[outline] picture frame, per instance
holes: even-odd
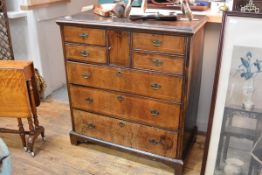
[[[233,0],[233,8],[232,6],[233,11],[241,11],[241,7],[242,8],[246,6],[250,3],[250,0]],[[262,0],[252,0],[253,5],[254,4],[258,11],[258,13],[261,13],[262,9]]]
[[[262,14],[244,13],[234,11],[224,13],[218,51],[216,72],[215,76],[207,135],[204,156],[202,166],[201,175],[221,175],[225,174],[236,175],[254,175],[262,173],[262,166],[261,161],[262,149],[262,143],[261,139],[262,131],[262,92],[259,87],[262,82],[262,75],[261,71],[262,63],[262,36],[260,30],[262,27]]]

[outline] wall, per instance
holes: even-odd
[[[217,54],[219,39],[220,34],[221,24],[213,23],[208,23],[206,27],[204,43],[203,67],[202,74],[201,88],[198,111],[198,117],[197,124],[200,131],[207,131],[207,127],[210,107],[212,94],[213,84],[216,66]]]
[[[38,62],[40,62],[39,66],[41,66],[41,71],[46,81],[48,86],[45,94],[46,96],[50,94],[55,90],[65,84],[65,75],[63,59],[63,55],[59,28],[55,22],[56,19],[63,16],[70,15],[80,12],[82,7],[89,4],[92,4],[92,1],[88,0],[71,0],[71,3],[66,3],[54,5],[47,8],[41,8],[33,10],[29,13],[29,17],[33,27],[29,30],[35,32],[34,35],[31,48],[39,49],[39,53],[33,53],[33,56],[38,59]],[[38,42],[38,46],[34,44]]]
[[[15,57],[17,59],[25,59],[32,60],[36,68],[38,68],[40,72],[44,77],[47,83],[47,88],[44,96],[49,96],[52,92],[65,84],[65,73],[64,69],[63,56],[60,33],[58,25],[55,23],[56,19],[63,16],[75,14],[80,12],[82,7],[90,4],[94,4],[92,0],[72,0],[68,3],[62,3],[51,5],[47,7],[43,8],[37,8],[32,10],[26,11],[26,16],[21,18],[10,19],[10,27]],[[20,11],[20,6],[23,1],[11,0],[8,3],[8,11]]]

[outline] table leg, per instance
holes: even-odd
[[[33,92],[36,91],[33,87],[34,87],[32,84],[32,80],[30,80],[28,84],[29,88],[30,97],[30,101],[32,113],[33,114],[34,124],[37,131],[38,129],[41,130],[41,136],[44,141],[45,139],[45,131],[43,127],[41,126],[39,126],[39,122],[37,114],[37,110],[34,96],[35,93]]]
[[[19,134],[21,138],[23,147],[24,147],[25,151],[27,151],[27,147],[26,143],[25,132],[23,125],[22,120],[21,118],[16,119],[18,120]]]

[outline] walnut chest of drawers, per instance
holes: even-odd
[[[72,119],[72,129],[70,136],[72,144],[91,142],[145,156],[152,159],[157,160],[172,166],[177,174],[182,174],[183,162],[188,149],[195,139],[196,129],[196,119],[201,78],[203,37],[206,18],[197,15],[198,20],[191,22],[185,21],[171,22],[149,21],[140,21],[132,22],[127,19],[105,18],[88,13],[82,13],[74,16],[61,19],[56,22],[60,25],[65,57],[65,62]]]

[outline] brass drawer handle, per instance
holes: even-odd
[[[161,88],[161,85],[157,83],[153,83],[152,85],[151,83],[151,88],[155,90],[157,90]]]
[[[87,37],[90,36],[86,33],[83,33],[79,34],[79,37],[83,39],[89,38]]]
[[[160,115],[160,112],[157,110],[150,110],[151,115],[154,117],[156,117]]]
[[[93,102],[93,98],[92,97],[88,97],[84,100],[89,104],[92,104]]]
[[[95,129],[97,127],[93,124],[91,123],[87,125],[87,128],[91,129]]]
[[[124,97],[122,96],[117,96],[117,100],[120,102],[122,102],[124,99]]]
[[[153,59],[152,62],[154,65],[158,67],[162,65],[163,63],[164,62],[159,59]]]
[[[125,127],[125,123],[121,122],[119,122],[119,126],[121,127]]]
[[[149,139],[149,143],[153,145],[158,145],[159,143],[160,142],[154,139]]]
[[[157,39],[158,40],[152,40],[152,42],[153,46],[158,47],[160,47],[162,43],[162,41],[161,41]]]
[[[81,77],[85,79],[89,79],[91,76],[91,74],[87,72],[85,72],[81,74]]]
[[[83,57],[88,57],[89,56],[89,52],[85,50],[84,50],[80,52],[80,55]]]

